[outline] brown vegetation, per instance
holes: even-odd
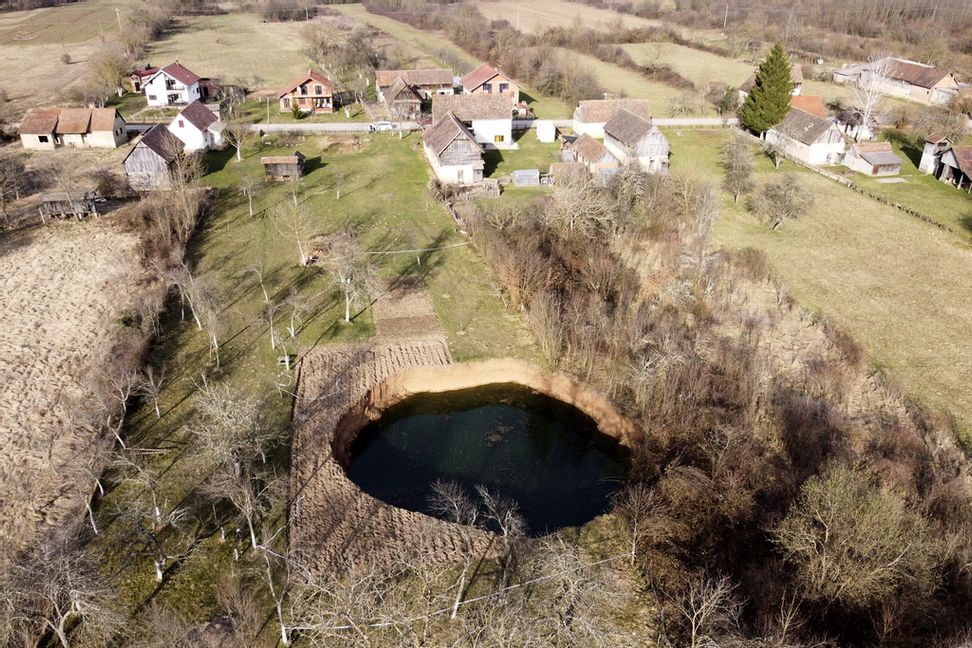
[[[756,636],[788,646],[827,637],[848,643],[941,637],[961,630],[972,587],[967,569],[969,516],[954,513],[957,500],[972,505],[967,462],[953,443],[950,430],[913,409],[862,362],[861,350],[851,339],[796,307],[781,286],[767,280],[765,260],[753,253],[734,258],[710,247],[709,233],[718,213],[714,190],[689,176],[648,177],[629,169],[604,189],[581,177],[561,187],[542,205],[500,220],[473,206],[465,216],[474,242],[499,275],[511,305],[527,311],[551,362],[599,385],[646,430],[630,471],[632,495],[622,495],[618,510],[630,522],[639,564],[673,626],[667,630],[686,646]],[[832,524],[828,542],[811,546],[820,514]],[[841,575],[821,571],[822,552],[841,563]],[[819,503],[830,492],[829,511]]]

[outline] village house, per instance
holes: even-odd
[[[470,95],[474,94],[501,95],[509,97],[510,102],[514,104],[519,103],[520,90],[518,85],[511,79],[496,68],[484,63],[464,76],[460,81],[463,90],[463,94]]]
[[[791,80],[793,87],[791,91],[791,95],[798,96],[802,94],[802,86],[804,79],[801,65],[794,63],[791,66]],[[754,86],[756,81],[756,74],[754,73],[742,84],[739,87],[738,92],[740,105],[744,102]]]
[[[268,182],[275,182],[286,181],[302,177],[304,169],[305,157],[299,151],[295,151],[292,155],[270,156],[261,157],[261,163],[264,167],[265,177]]]
[[[860,173],[871,176],[891,176],[899,174],[904,161],[894,153],[889,142],[862,142],[853,144],[845,155],[843,163],[849,168]]]
[[[602,99],[600,100],[583,100],[579,102],[573,113],[573,131],[579,135],[587,134],[595,138],[600,139],[604,137],[604,126],[611,117],[620,109],[624,109],[646,120],[651,120],[651,117],[648,100],[642,99]]]
[[[142,68],[137,68],[131,73],[130,78],[131,88],[133,92],[141,94],[145,81],[155,75],[159,70],[160,68],[146,64]]]
[[[962,146],[949,148],[942,156],[938,179],[972,194],[972,146]]]
[[[604,179],[616,173],[619,167],[618,161],[603,144],[587,134],[582,134],[574,140],[564,145],[561,155],[564,162],[582,164],[592,175]]]
[[[604,146],[622,164],[637,163],[648,173],[667,173],[669,157],[669,143],[659,129],[649,121],[623,108],[615,113],[604,126]]]
[[[224,141],[218,110],[218,106],[208,106],[201,101],[197,99],[182,109],[169,125],[168,129],[183,142],[185,151],[190,152],[204,151],[216,148],[222,148]]]
[[[829,114],[824,104],[822,97],[814,95],[791,96],[790,104],[791,108],[798,109],[820,118],[828,118]]]
[[[942,68],[905,59],[886,57],[872,62],[849,66],[833,72],[834,83],[857,85],[869,85],[874,82],[874,86],[881,94],[929,105],[941,105],[949,102],[959,91],[959,85],[951,73]]]
[[[942,154],[951,146],[951,141],[947,138],[937,135],[932,135],[925,138],[922,154],[919,165],[919,171],[939,177],[938,176],[940,170]]]
[[[451,114],[470,129],[476,142],[489,148],[504,149],[512,149],[517,148],[512,136],[512,106],[505,95],[470,95],[434,96],[432,102],[432,120],[435,125],[447,115]]]
[[[474,136],[454,114],[447,112],[423,133],[423,148],[437,179],[443,184],[462,185],[474,185],[482,182],[484,165],[483,156],[483,149]]]
[[[454,94],[454,79],[451,71],[447,69],[421,69],[417,70],[376,70],[376,90],[379,101],[385,102],[385,91],[394,85],[397,80],[401,80],[425,100],[429,100],[435,95],[449,95]]]
[[[854,140],[854,141],[871,140],[875,138],[879,128],[877,120],[872,117],[865,119],[864,112],[855,107],[849,107],[839,112],[835,119],[835,123],[845,136]]]
[[[149,191],[167,188],[171,181],[171,168],[184,144],[162,124],[157,124],[147,131],[138,139],[123,161],[129,185],[135,191]]]
[[[421,118],[423,98],[415,89],[399,78],[382,93],[382,99],[390,116],[402,119],[414,120]]]
[[[809,165],[837,164],[841,161],[846,145],[845,141],[839,129],[830,119],[820,118],[798,109],[791,109],[781,122],[766,132],[765,139],[767,143],[779,149],[787,156]]]
[[[149,106],[163,106],[189,104],[197,99],[206,99],[215,94],[215,82],[201,77],[177,61],[160,69],[150,76],[143,78],[141,85]]]
[[[331,113],[335,111],[334,93],[335,85],[324,75],[309,69],[309,71],[282,89],[278,94],[280,112],[290,112],[293,106],[297,105],[301,112],[318,114],[319,113]]]
[[[36,108],[28,110],[21,123],[20,134],[22,144],[25,149],[42,149],[51,150],[60,146],[76,148],[115,148],[128,140],[125,121],[114,108]]]

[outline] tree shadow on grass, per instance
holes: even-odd
[[[959,217],[959,222],[962,227],[967,233],[972,234],[972,212],[968,213]]]
[[[916,145],[913,139],[903,132],[898,130],[889,130],[884,132],[889,142],[898,146],[902,152],[916,168],[919,166],[922,152]]]
[[[484,152],[483,158],[484,164],[483,173],[485,177],[492,177],[499,165],[504,159],[501,151],[497,149],[489,149]]]
[[[209,175],[223,170],[226,166],[235,156],[235,148],[228,146],[221,150],[213,150],[209,151],[203,156],[202,160],[204,175]]]

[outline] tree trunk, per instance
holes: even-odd
[[[255,533],[254,527],[252,521],[252,517],[247,516],[247,523],[251,541],[251,549],[257,549],[258,544]]]
[[[156,581],[160,583],[163,581],[164,574],[163,569],[165,558],[160,558],[154,561],[154,565],[156,574]]]
[[[90,504],[90,500],[86,500],[86,506],[90,523],[92,527],[93,531],[96,536],[100,534],[95,521],[92,508]]]

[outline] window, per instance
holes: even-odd
[[[501,93],[505,93],[509,91],[509,83],[500,83],[499,86],[499,92]]]
[[[148,95],[148,100],[153,101],[157,100],[157,96],[155,95]]]
[[[501,143],[505,141],[505,136],[501,134],[496,134],[498,135],[494,135],[494,143]]]
[[[322,95],[323,93],[323,89],[321,85],[315,85],[315,94],[318,95]]]
[[[282,104],[284,108],[290,108],[291,106],[291,102],[289,98],[285,98],[282,100]]]
[[[184,126],[184,121],[183,119],[179,119],[178,122],[178,126],[181,128],[185,127]]]
[[[491,93],[492,89],[492,84],[490,83],[484,83],[482,87],[484,93]]]
[[[49,139],[47,135],[39,135],[37,140],[41,143],[48,143]]]
[[[302,95],[306,95],[307,93],[307,87],[302,85],[303,86],[299,86],[299,94]]]
[[[457,172],[457,181],[461,183],[465,180],[464,179],[465,174],[464,169],[458,169]]]

